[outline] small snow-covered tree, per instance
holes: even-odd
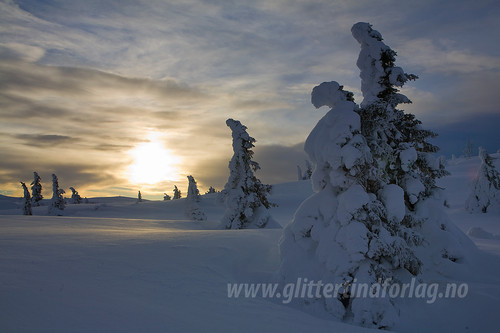
[[[309,160],[305,160],[306,168],[305,172],[304,173],[304,179],[311,179],[313,171],[312,165],[311,165]]]
[[[495,159],[488,154],[484,148],[480,147],[479,150],[479,156],[481,160],[481,165],[474,181],[473,189],[466,201],[465,207],[468,212],[475,213],[480,212],[485,213],[492,211],[500,211],[500,174],[496,169],[494,163]]]
[[[227,229],[242,229],[250,227],[255,227],[262,228],[272,221],[274,221],[269,212],[273,204],[269,202],[268,197],[272,187],[261,183],[254,173],[261,168],[258,163],[252,160],[253,154],[252,149],[256,140],[247,133],[247,127],[243,125],[238,120],[228,119],[226,122],[227,126],[231,129],[233,142],[232,144],[234,154],[229,164],[230,175],[221,195],[224,199],[226,204],[226,210],[222,220],[223,226]]]
[[[138,202],[142,202],[142,196],[141,191],[138,191],[137,203]]]
[[[175,200],[180,199],[182,195],[180,190],[178,189],[176,185],[174,185],[174,188],[173,193],[174,191],[173,200]]]
[[[297,166],[298,176],[298,180],[306,180],[311,179],[312,173],[312,167],[309,161],[310,160],[305,160],[306,165],[306,169],[303,173],[301,168],[298,164]]]
[[[464,153],[464,157],[468,159],[472,157],[474,153],[473,154],[473,149],[474,151],[472,140],[471,142],[470,138],[467,138],[465,146],[463,151]]]
[[[298,164],[297,166],[297,180],[302,180],[304,179],[303,176],[302,170],[300,166]]]
[[[73,204],[80,204],[82,202],[82,198],[81,197],[74,187],[70,187],[70,189],[72,192],[71,200]]]
[[[187,176],[189,182],[187,194],[186,199],[186,203],[185,214],[189,217],[194,220],[201,221],[206,220],[206,217],[204,213],[201,209],[199,205],[200,199],[201,201],[199,191],[197,187],[197,183],[192,175]]]
[[[23,215],[32,215],[32,209],[31,198],[30,193],[25,183],[24,182],[20,182],[22,186],[24,192],[23,201]]]
[[[217,192],[215,188],[211,186],[210,186],[208,190],[205,194],[213,194]]]
[[[63,211],[65,207],[65,202],[63,196],[65,192],[64,190],[59,188],[58,179],[56,175],[52,173],[53,184],[52,186],[53,190],[53,194],[50,205],[48,208],[48,214],[53,216],[57,216],[62,215]]]
[[[34,172],[34,179],[32,183],[31,182],[32,198],[32,205],[35,206],[40,206],[40,202],[43,198],[42,194],[42,190],[41,179],[37,172]]]
[[[164,199],[164,201],[168,201],[172,199],[171,198],[168,194],[164,193],[163,201]]]

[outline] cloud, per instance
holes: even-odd
[[[105,188],[111,185],[106,179],[127,184],[126,168],[132,162],[128,152],[138,144],[145,141],[150,133],[159,133],[164,146],[182,159],[182,175],[192,174],[204,184],[222,186],[226,177],[227,162],[231,156],[231,135],[225,124],[226,119],[239,113],[253,120],[248,122],[263,144],[276,125],[266,124],[266,114],[287,107],[280,101],[269,99],[258,100],[254,93],[230,94],[216,90],[210,91],[203,87],[194,87],[171,80],[155,80],[143,78],[132,78],[90,69],[46,66],[19,61],[5,60],[0,65],[0,98],[3,107],[0,111],[3,122],[0,126],[0,130],[6,140],[0,145],[7,153],[8,164],[3,165],[3,169],[14,171],[5,175],[3,186],[14,187],[18,178],[31,170],[60,170],[68,182],[76,183],[80,178],[101,183],[87,184],[86,189],[95,186]],[[114,176],[112,177],[90,176],[91,171]],[[207,167],[211,162],[220,167]],[[172,182],[166,182],[165,187],[173,186]],[[279,131],[287,134],[286,127]]]
[[[71,144],[76,139],[69,136],[61,135],[41,135],[37,134],[33,135],[29,134],[18,134],[13,137],[23,141],[23,144],[32,146],[41,147],[48,147],[67,144]]]
[[[453,4],[422,1],[409,3],[384,0],[374,8],[370,0],[235,1],[172,0],[106,1],[44,1],[0,1],[0,133],[5,140],[0,147],[11,161],[3,174],[35,168],[37,163],[47,167],[86,165],[81,173],[97,171],[113,176],[94,179],[102,191],[115,191],[129,187],[124,170],[131,161],[128,151],[147,139],[149,133],[159,133],[164,146],[182,159],[183,174],[193,174],[201,185],[222,186],[227,178],[227,163],[231,156],[231,136],[224,120],[232,118],[242,121],[257,140],[256,159],[263,167],[262,176],[268,183],[297,178],[295,166],[304,158],[297,144],[303,141],[325,111],[315,110],[310,103],[311,89],[322,82],[335,80],[356,94],[356,100],[360,101],[358,69],[355,64],[360,45],[350,35],[351,25],[358,21],[369,21],[383,34],[387,43],[399,52],[398,64],[422,77],[403,91],[415,102],[407,108],[433,125],[458,122],[471,113],[488,114],[496,112],[495,90],[498,61],[494,43],[496,18],[494,2]],[[150,191],[173,185],[165,183]],[[68,172],[68,182],[77,182]],[[105,179],[112,179],[115,184],[111,186]],[[6,176],[0,186],[7,186]]]
[[[433,73],[437,72],[449,75],[456,74],[467,74],[485,71],[500,70],[500,58],[475,52],[465,49],[460,45],[456,45],[450,41],[444,40],[435,40],[419,38],[410,40],[405,43],[399,49],[399,54],[405,54],[409,57],[404,61],[426,73]]]

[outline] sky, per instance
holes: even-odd
[[[232,155],[231,133],[225,122],[229,117],[241,121],[256,140],[254,158],[262,168],[256,175],[265,183],[273,184],[297,180],[297,165],[305,166],[304,141],[316,123],[328,110],[314,108],[310,102],[311,88],[325,81],[336,81],[355,94],[356,102],[361,103],[359,72],[356,63],[360,47],[349,31],[356,22],[368,22],[382,34],[385,43],[398,53],[396,65],[420,77],[417,81],[408,83],[401,91],[414,102],[401,108],[416,115],[425,127],[439,134],[434,142],[445,156],[461,155],[468,139],[476,147],[483,146],[491,153],[500,149],[500,110],[498,106],[500,61],[500,5],[494,0],[451,1],[433,0],[410,1],[336,0],[86,0],[0,0],[0,194],[22,196],[19,181],[32,182],[34,170],[39,173],[48,199],[52,173],[57,173],[62,188],[74,187],[85,197],[124,195],[135,197],[139,189],[145,199],[161,199],[164,193],[171,195],[174,184],[186,193],[188,175],[194,175],[202,194],[211,186],[222,189],[229,175],[228,163]]]

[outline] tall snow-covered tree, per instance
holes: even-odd
[[[176,185],[174,185],[174,189],[173,190],[174,194],[172,199],[175,200],[180,199],[182,195],[180,190],[178,189]]]
[[[50,204],[48,208],[48,214],[51,215],[55,216],[62,215],[63,211],[65,207],[65,202],[63,196],[65,192],[64,190],[59,188],[58,179],[56,175],[52,173],[53,185],[52,184],[53,191],[53,195]]]
[[[200,199],[201,201],[199,191],[197,187],[197,183],[192,175],[187,176],[189,182],[187,194],[186,199],[186,203],[185,213],[190,219],[201,221],[206,220],[206,217],[204,213],[201,209],[199,205]]]
[[[479,156],[481,160],[481,164],[474,182],[472,190],[466,201],[465,206],[466,210],[472,213],[476,213],[480,212],[485,213],[492,211],[496,212],[500,212],[500,174],[496,169],[494,162],[495,159],[488,154],[484,148],[480,147],[479,150]]]
[[[24,182],[20,182],[22,186],[24,192],[23,199],[23,215],[32,215],[32,209],[31,198],[30,193],[25,183]]]
[[[32,198],[32,205],[35,206],[40,206],[40,201],[43,199],[42,192],[41,178],[36,171],[35,173],[34,171],[34,179],[32,183],[31,182]]]
[[[450,223],[443,209],[439,189],[436,185],[436,179],[448,174],[441,161],[436,155],[438,148],[430,143],[429,139],[437,136],[433,132],[422,128],[421,123],[413,114],[408,114],[396,107],[402,103],[412,103],[409,99],[398,91],[407,81],[417,79],[415,75],[405,73],[401,67],[395,66],[396,52],[383,43],[380,33],[372,29],[369,23],[356,23],[352,29],[352,34],[362,47],[357,63],[360,70],[361,84],[364,99],[358,112],[361,118],[361,130],[367,141],[377,166],[377,177],[385,183],[396,185],[403,189],[405,214],[399,232],[409,245],[426,248],[426,259],[423,254],[418,257],[423,262],[439,262],[442,267],[459,263],[466,253],[464,249],[471,245],[460,231]],[[378,184],[369,184],[369,191],[376,193]],[[428,239],[441,239],[441,242],[429,242]],[[435,267],[429,264],[425,267]]]
[[[315,165],[312,180],[314,194],[303,202],[295,214],[294,219],[285,229],[280,243],[281,255],[280,273],[286,282],[293,282],[302,277],[345,285],[334,298],[309,299],[308,304],[318,304],[337,317],[364,326],[389,329],[398,320],[398,301],[390,298],[366,298],[351,294],[348,286],[356,282],[371,285],[381,281],[400,281],[435,270],[445,271],[458,264],[472,244],[462,233],[447,220],[440,202],[432,199],[438,191],[434,180],[447,173],[433,154],[438,149],[426,141],[435,134],[421,128],[420,120],[395,108],[398,104],[411,102],[396,89],[417,76],[406,73],[394,64],[396,53],[383,43],[381,35],[366,23],[357,23],[352,28],[353,37],[362,45],[357,64],[361,71],[361,85],[364,99],[359,107],[353,101],[353,94],[345,91],[337,82],[325,82],[313,89],[311,101],[315,107],[327,106],[332,108],[318,123],[306,141],[305,150]]]
[[[306,140],[305,151],[316,166],[312,176],[314,194],[303,202],[295,214],[293,221],[286,227],[280,243],[281,257],[280,272],[286,282],[290,283],[301,277],[306,277],[311,280],[347,285],[354,281],[371,284],[383,279],[391,277],[390,272],[393,267],[406,267],[414,273],[419,270],[419,262],[400,236],[394,231],[404,216],[403,193],[399,187],[386,185],[378,180],[376,166],[369,148],[361,132],[361,124],[356,105],[352,99],[352,93],[345,91],[337,82],[326,82],[313,89],[312,102],[317,107],[328,106],[332,109],[319,121]],[[369,304],[366,299],[349,297],[349,289],[345,288],[331,298],[308,300],[309,304],[314,303],[323,304],[327,311],[342,320],[353,314],[353,321],[364,325],[385,328],[394,324],[398,312],[388,298],[376,299],[376,304]],[[379,192],[371,193],[367,190],[373,182],[378,182]]]
[[[192,175],[188,175],[190,176],[187,176],[188,180],[188,188],[187,195],[186,199],[189,201],[199,202],[200,200],[200,194],[197,185],[197,183]]]
[[[247,133],[247,127],[243,125],[238,120],[228,119],[225,124],[231,129],[233,142],[232,143],[234,155],[229,163],[230,175],[222,193],[226,206],[226,210],[222,220],[223,226],[227,229],[242,229],[252,227],[263,228],[271,222],[275,223],[268,210],[274,205],[267,199],[272,187],[261,183],[254,173],[261,168],[258,163],[252,160],[253,154],[252,149],[256,140]]]
[[[70,187],[71,192],[72,190],[71,202],[74,204],[80,204],[82,202],[82,198],[81,197],[74,187]]]

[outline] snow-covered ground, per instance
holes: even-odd
[[[219,223],[225,208],[216,201],[216,195],[202,196],[200,206],[207,216],[207,221],[188,221],[184,214],[185,199],[170,201],[145,201],[138,203],[133,198],[92,198],[88,204],[67,205],[64,217],[46,217],[47,205],[34,208],[34,216],[21,216],[21,199],[0,196],[0,332],[258,332],[364,332],[370,330],[338,322],[332,317],[308,314],[276,299],[256,298],[227,298],[227,283],[235,282],[254,283],[275,282],[279,261],[278,244],[282,229],[220,230]],[[479,157],[448,161],[449,176],[438,183],[445,189],[450,219],[465,233],[470,232],[471,238],[481,251],[474,255],[474,270],[469,273],[466,280],[449,280],[469,284],[468,296],[462,299],[439,299],[430,305],[423,299],[408,299],[401,311],[400,322],[393,330],[401,332],[497,332],[500,322],[497,312],[500,305],[500,216],[493,214],[468,214],[464,208],[470,185],[479,165]],[[310,181],[274,185],[271,200],[280,206],[272,209],[272,215],[283,226],[289,222],[300,203],[312,193]]]

